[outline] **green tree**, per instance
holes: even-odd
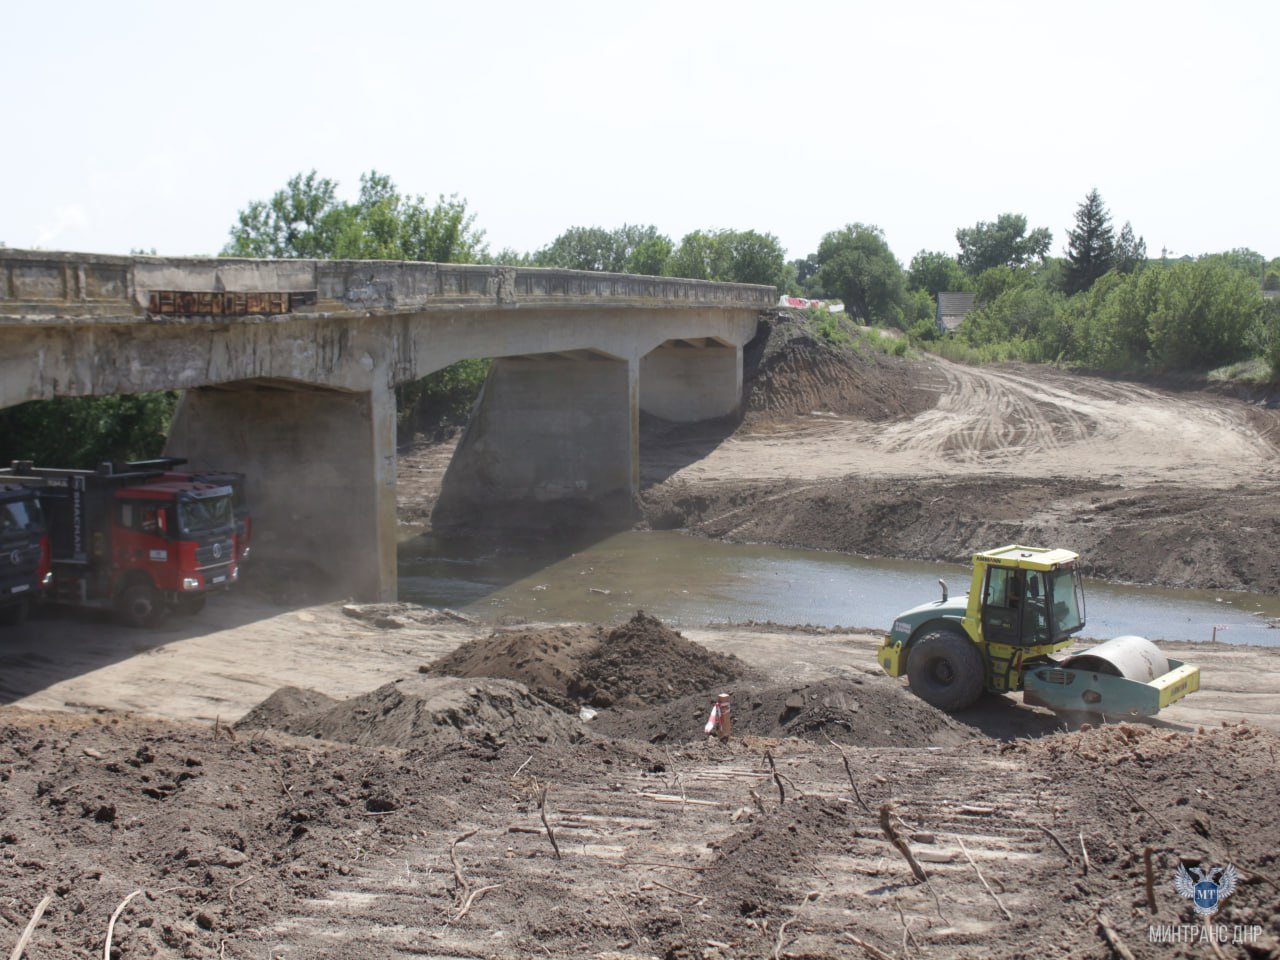
[[[1156,311],[1160,300],[1163,281],[1162,272],[1146,271],[1136,274],[1118,275],[1115,282],[1100,281],[1083,297],[1077,298],[1080,306],[1080,359],[1089,364],[1106,369],[1136,369],[1147,365],[1151,350],[1149,319]]]
[[[1179,263],[1160,273],[1161,286],[1156,304],[1148,317],[1148,331],[1151,343],[1151,358],[1157,366],[1166,369],[1209,369],[1246,358],[1250,352],[1249,344],[1258,338],[1258,326],[1262,321],[1262,295],[1256,277],[1234,269],[1219,258],[1208,258],[1189,263]]]
[[[1052,233],[1046,228],[1037,228],[1028,234],[1026,217],[1018,214],[1006,213],[1000,215],[995,222],[979,222],[974,227],[957,229],[956,237],[960,250],[958,261],[961,267],[973,277],[987,269],[999,266],[1019,267],[1045,258],[1052,243]]]
[[[625,253],[619,250],[612,232],[599,227],[571,227],[559,235],[548,246],[534,253],[534,262],[540,266],[603,272],[618,272],[625,260]]]
[[[1267,263],[1264,269],[1263,285],[1263,289],[1267,291],[1273,291],[1280,290],[1280,258],[1276,258]]]
[[[914,291],[923,290],[936,299],[939,292],[968,292],[972,290],[972,281],[960,266],[955,258],[946,253],[921,250],[912,260],[907,273],[907,287]]]
[[[223,255],[253,257],[380,260],[385,259],[447,263],[476,263],[489,257],[483,231],[477,229],[465,201],[454,195],[429,203],[424,197],[401,195],[391,178],[374,170],[361,176],[358,199],[350,203],[337,200],[337,184],[313,172],[296,175],[268,201],[254,201],[240,212]],[[430,418],[456,420],[466,415],[480,388],[489,365],[485,360],[467,360],[434,373],[414,383],[397,386],[397,408],[400,427],[414,428]]]
[[[178,394],[169,391],[131,395],[92,397],[60,397],[46,401],[33,401],[0,410],[0,463],[7,464],[16,459],[27,459],[43,466],[91,470],[100,463],[153,458],[161,453]]]
[[[1089,289],[1097,279],[1114,267],[1116,246],[1109,213],[1098,191],[1095,187],[1077,208],[1075,229],[1068,231],[1067,267],[1065,276],[1066,290],[1070,295]]]
[[[881,229],[875,226],[855,223],[823,236],[816,255],[820,267],[818,275],[824,294],[842,298],[847,312],[868,324],[883,324],[905,329],[914,318],[907,296],[903,271],[887,244]]]
[[[401,195],[390,178],[373,170],[361,176],[359,197],[353,204],[337,200],[337,183],[312,172],[295,176],[268,201],[253,201],[240,213],[222,252],[226,256],[282,258],[394,259],[439,262],[478,262],[487,256],[483,231],[478,231],[463,199],[442,196],[432,205],[422,197]]]
[[[496,265],[521,267],[522,266],[535,266],[534,259],[532,254],[522,252],[510,247],[504,247],[495,254],[491,254],[490,261]]]
[[[533,255],[533,262],[540,266],[593,271],[661,276],[666,274],[674,246],[669,237],[659,233],[656,226],[623,225],[613,231],[598,227],[572,227],[561,234],[550,244]]]
[[[1266,260],[1263,255],[1249,248],[1235,248],[1226,252],[1211,254],[1206,254],[1197,259],[1219,261],[1231,269],[1251,277],[1261,282],[1265,280]]]
[[[1146,263],[1147,253],[1145,241],[1141,236],[1135,238],[1133,228],[1127,220],[1116,240],[1113,266],[1119,273],[1131,273],[1140,268]]]
[[[700,280],[712,280],[729,273],[730,266],[727,247],[720,242],[716,231],[695,230],[685,235],[673,255],[671,266],[672,276]]]
[[[1053,360],[1070,350],[1070,333],[1060,322],[1061,295],[1036,282],[1022,282],[1008,285],[990,300],[983,302],[972,311],[960,327],[959,334],[969,343],[976,346],[989,346],[999,344],[1015,344],[1016,348],[1011,355],[1032,361]]]
[[[788,273],[784,249],[774,235],[750,230],[721,229],[709,231],[697,230],[685,235],[673,254],[670,265],[670,275],[691,279],[771,285],[783,290],[787,288]]]
[[[259,258],[329,258],[336,245],[336,236],[342,225],[343,209],[336,199],[336,182],[321,177],[313,170],[305,175],[299,174],[290,179],[284,189],[276,192],[269,201],[253,201],[239,213],[237,223],[230,231],[231,238],[223,250],[223,255]]]
[[[1280,298],[1266,298],[1263,305],[1261,331],[1264,359],[1268,362],[1273,383],[1280,383]]]

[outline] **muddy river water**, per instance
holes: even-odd
[[[673,625],[689,627],[749,621],[886,629],[898,611],[940,596],[939,578],[945,580],[953,594],[967,591],[970,570],[960,566],[862,558],[840,554],[749,544],[731,544],[668,532],[627,532],[554,554],[538,547],[466,548],[419,538],[401,545],[399,595],[405,600],[448,607],[490,622],[512,620],[619,622],[640,608]],[[1086,636],[1103,638],[1135,633],[1156,640],[1223,641],[1280,647],[1280,597],[1217,591],[1183,591],[1088,582]]]

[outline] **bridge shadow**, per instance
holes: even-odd
[[[464,608],[484,602],[512,586],[589,549],[615,535],[634,528],[630,517],[611,523],[549,525],[535,533],[526,529],[472,530],[464,533],[427,531],[397,545],[400,600],[431,607]]]
[[[642,412],[640,416],[640,490],[662,483],[681,469],[706,457],[734,433],[743,420],[738,414],[691,423],[675,423]]]
[[[190,639],[244,627],[306,604],[302,602],[280,602],[262,587],[249,587],[243,583],[236,591],[210,596],[205,609],[195,616],[174,615],[157,628],[135,628],[119,625],[110,612],[48,605],[37,608],[23,624],[0,628],[0,705],[11,704],[73,678],[83,676],[136,657],[162,655],[167,647]],[[92,705],[66,701],[62,705],[73,708],[97,709]]]
[[[1115,723],[1138,724],[1159,729],[1178,730],[1188,729],[1187,725],[1151,717],[1105,716],[1082,712],[1058,713],[1023,703],[1020,694],[986,694],[975,705],[952,714],[956,720],[979,730],[988,737],[1006,742],[1018,739],[1035,739],[1056,733],[1079,730],[1085,725],[1097,727]]]

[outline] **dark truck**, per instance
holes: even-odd
[[[173,612],[195,613],[202,609],[209,592],[226,589],[238,579],[236,528],[231,486],[170,476],[162,470],[117,470],[106,462],[94,470],[44,468],[20,461],[8,470],[0,470],[0,482],[16,482],[35,491],[48,523],[53,579],[47,596],[51,602],[81,607],[111,609],[124,621],[135,626],[157,626]]]
[[[32,605],[50,585],[52,577],[49,536],[39,499],[33,489],[20,484],[0,481],[0,624],[15,625],[25,619]]]

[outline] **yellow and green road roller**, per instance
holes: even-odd
[[[1085,626],[1085,598],[1076,554],[1068,550],[1011,545],[974,555],[969,594],[950,598],[943,582],[941,600],[921,604],[898,615],[877,654],[880,666],[892,677],[907,676],[911,690],[927,702],[949,713],[972,705],[983,692],[1023,692],[1024,701],[1063,713],[1080,712],[1112,716],[1150,716],[1199,688],[1199,668],[1165,656],[1149,639],[1133,636],[1120,637],[1057,660],[1052,656],[1075,643],[1073,637]]]

